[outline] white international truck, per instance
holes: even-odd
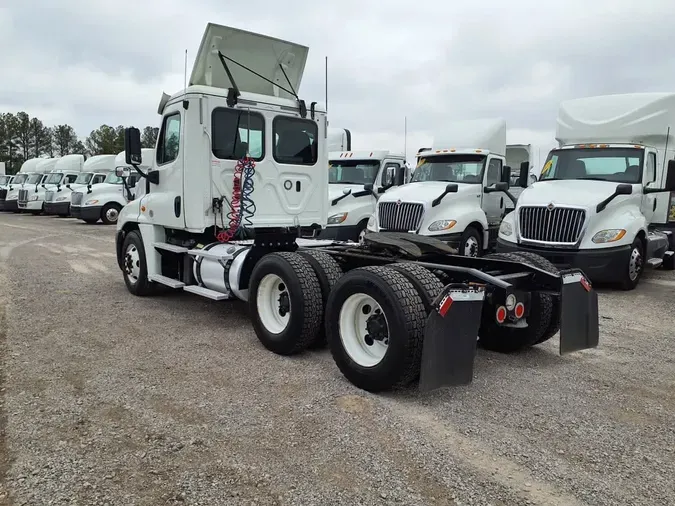
[[[510,169],[506,169],[506,122],[501,119],[459,121],[449,127],[443,136],[434,140],[432,148],[420,150],[416,167],[410,184],[393,188],[379,198],[375,215],[368,221],[368,230],[372,232],[409,232],[437,239],[456,249],[462,256],[479,256],[493,247],[496,240],[500,222],[506,211],[508,202],[512,202],[507,191],[510,186]]]
[[[7,175],[5,172],[5,163],[0,161],[0,211],[4,210],[5,199],[10,185],[13,181],[15,176],[11,175]]]
[[[403,153],[394,153],[383,150],[374,151],[337,151],[329,153],[329,194],[330,206],[327,227],[317,236],[322,239],[362,242],[370,216],[374,213],[378,198],[388,190],[406,183],[411,175]]]
[[[44,201],[45,183],[50,174],[57,162],[59,158],[42,158],[35,166],[35,173],[28,178],[22,188],[18,191],[17,200],[18,210],[21,212],[25,211],[35,215],[41,214]]]
[[[106,175],[105,173],[97,174],[85,170],[87,166],[84,155],[80,154],[69,154],[63,156],[59,161],[55,167],[55,172],[61,172],[63,175],[60,181],[58,176],[54,176],[51,181],[48,179],[47,183],[56,181],[53,186],[45,192],[44,213],[50,215],[57,215],[66,218],[69,214],[70,200],[72,191],[85,187],[89,184],[96,184],[103,181]]]
[[[114,173],[116,168],[121,162],[120,155],[107,154],[94,156],[86,160],[84,170],[96,174],[96,179],[71,193],[70,210],[70,216],[81,219],[87,223],[92,224],[96,223],[100,220],[107,225],[116,223],[120,210],[129,200],[122,179]]]
[[[162,116],[155,157],[148,171],[137,168],[142,162],[139,129],[129,127],[125,133],[126,161],[142,174],[145,191],[121,210],[117,223],[116,246],[118,264],[128,290],[136,296],[148,296],[162,289],[181,290],[214,300],[239,299],[248,302],[255,333],[262,344],[275,353],[289,356],[326,340],[338,369],[355,385],[374,392],[419,382],[421,390],[471,382],[477,340],[488,348],[511,352],[548,339],[560,328],[562,353],[598,345],[597,296],[577,269],[564,272],[542,268],[543,259],[470,258],[451,255],[443,242],[412,234],[368,234],[364,245],[300,238],[304,229],[325,228],[330,209],[326,113],[314,101],[308,105],[298,94],[308,51],[305,46],[209,23],[202,40],[188,86],[173,96],[163,95],[157,112]]]
[[[29,191],[28,200],[25,205],[19,200],[19,208],[37,214],[43,212],[47,212],[47,206],[54,200],[55,196],[60,196],[65,193],[69,193],[68,187],[76,181],[81,174],[84,159],[83,155],[66,155],[59,158],[55,158],[50,164],[52,167],[50,171],[46,173],[42,183],[36,187],[37,191]]]
[[[38,164],[45,159],[39,158],[33,158],[25,161],[11,183],[6,190],[0,190],[0,200],[4,200],[2,207],[4,211],[19,212],[18,203],[18,194],[20,189],[22,189],[29,179],[37,174],[35,171]]]
[[[646,266],[673,269],[674,244],[672,230],[675,220],[671,213],[675,185],[675,93],[636,93],[590,97],[563,102],[559,108],[556,138],[560,146],[549,153],[538,180],[521,194],[514,212],[505,217],[500,230],[497,250],[504,252],[527,252],[541,255],[557,265],[578,267],[593,281],[618,284],[627,291],[636,287]]]

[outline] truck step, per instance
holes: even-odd
[[[199,256],[215,260],[220,260],[224,257],[223,256],[222,254],[217,254],[209,252],[208,250],[206,251],[199,249],[194,249],[190,250],[186,250],[188,255],[195,256]]]
[[[149,275],[148,277],[149,281],[156,282],[168,286],[172,288],[180,288],[185,286],[185,283],[175,279],[160,275],[154,274],[156,275]]]
[[[217,301],[230,299],[231,298],[230,294],[226,294],[203,287],[196,285],[187,285],[189,286],[184,286],[183,290],[192,293]]]
[[[189,250],[184,247],[162,242],[153,242],[153,247],[167,251],[175,253],[185,253]]]
[[[647,262],[648,266],[652,268],[656,268],[660,267],[663,263],[663,259],[659,258],[651,258],[647,260]]]

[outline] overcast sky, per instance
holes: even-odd
[[[509,143],[532,143],[543,158],[553,143],[556,111],[560,100],[598,94],[644,91],[675,91],[675,52],[671,41],[675,39],[675,0],[498,1],[426,0],[311,0],[247,0],[243,3],[218,0],[118,0],[107,2],[84,0],[2,0],[0,18],[0,111],[26,111],[49,124],[70,123],[82,138],[101,124],[158,125],[157,107],[162,91],[172,93],[183,87],[184,51],[188,49],[189,72],[206,24],[212,22],[259,32],[311,47],[300,93],[307,102],[324,100],[324,56],[329,60],[329,117],[331,126],[351,129],[354,149],[404,149],[404,116],[408,118],[407,147],[410,161],[418,148],[427,144],[445,123],[458,119],[502,117],[507,121]]]

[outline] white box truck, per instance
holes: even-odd
[[[368,230],[374,232],[390,231],[397,232],[408,232],[435,238],[458,250],[460,255],[477,257],[494,246],[500,222],[506,211],[506,204],[512,201],[506,191],[510,186],[510,169],[506,169],[506,122],[502,119],[459,121],[450,126],[443,135],[434,139],[432,148],[420,150],[416,167],[410,184],[393,188],[380,197],[375,214],[368,223]],[[380,192],[381,186],[377,185],[375,191]]]
[[[557,265],[579,267],[592,280],[617,284],[626,289],[635,289],[646,266],[673,268],[673,235],[670,229],[673,221],[669,216],[675,189],[675,93],[635,93],[584,98],[563,102],[559,108],[556,138],[560,146],[549,153],[538,181],[522,192],[514,211],[505,218],[500,229],[497,250],[503,252],[527,252],[541,255]]]
[[[148,296],[163,288],[185,291],[214,300],[239,299],[248,302],[255,334],[266,348],[281,355],[292,355],[326,340],[338,369],[355,385],[371,391],[382,391],[419,381],[421,390],[471,382],[477,339],[487,348],[508,351],[525,348],[550,338],[561,327],[561,353],[598,346],[597,296],[577,269],[563,272],[541,270],[525,258],[514,261],[453,256],[443,242],[411,234],[368,234],[365,245],[301,238],[302,231],[326,227],[330,207],[328,178],[327,115],[314,101],[308,105],[298,94],[308,52],[308,47],[210,23],[202,40],[188,86],[173,96],[163,95],[158,111],[162,117],[156,150],[150,169],[142,171],[144,191],[121,210],[117,223],[116,246],[118,264],[128,290],[136,296]],[[129,127],[125,134],[125,160],[138,171],[142,160],[139,129]]]

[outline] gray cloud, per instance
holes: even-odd
[[[329,115],[332,126],[345,126],[353,130],[357,146],[402,149],[404,115],[408,118],[409,154],[452,120],[476,117],[504,116],[516,142],[551,143],[558,103],[565,99],[596,94],[657,90],[666,91],[675,81],[675,54],[668,50],[668,41],[675,16],[675,3],[665,0],[647,0],[637,3],[625,0],[569,1],[559,5],[524,0],[463,2],[388,0],[325,2],[252,0],[234,5],[220,0],[163,1],[160,8],[154,3],[124,0],[109,3],[63,0],[47,8],[43,0],[12,0],[0,12],[0,47],[13,49],[0,52],[0,109],[25,110],[48,121],[73,123],[81,136],[105,122],[115,124],[156,124],[156,105],[162,91],[173,92],[182,87],[184,49],[189,51],[190,67],[207,21],[231,25],[308,45],[311,49],[300,94],[309,101],[324,101],[324,55],[329,57]]]

